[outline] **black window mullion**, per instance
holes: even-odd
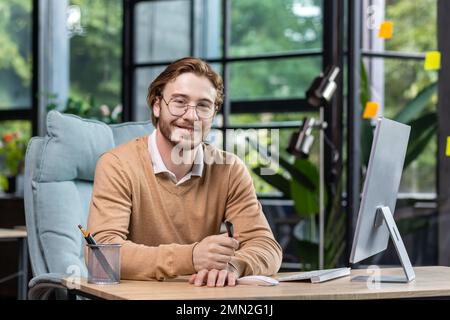
[[[133,96],[134,78],[136,70],[132,67],[134,62],[134,41],[133,37],[134,33],[134,26],[133,21],[134,9],[137,1],[129,0],[123,0],[123,19],[122,42],[122,106],[123,104],[122,121],[124,122],[133,120],[134,97]]]
[[[222,61],[222,75],[225,95],[224,98],[222,111],[223,119],[223,126],[222,131],[223,135],[222,139],[223,143],[223,149],[225,150],[227,145],[226,128],[229,124],[229,117],[231,110],[229,95],[229,82],[230,78],[229,65],[227,61],[229,48],[230,44],[230,39],[231,23],[230,18],[231,4],[230,0],[222,0]]]
[[[294,52],[273,54],[267,54],[253,55],[238,57],[215,58],[203,59],[209,63],[220,63],[243,62],[252,61],[285,59],[292,58],[309,57],[322,56],[323,51],[319,49],[310,49],[308,50],[302,50]],[[164,66],[169,64],[173,61],[156,61],[152,62],[142,63],[137,63],[133,64],[133,68],[154,67],[160,66]]]
[[[282,112],[318,112],[319,110],[308,103],[306,99],[272,99],[270,100],[262,100],[240,101],[238,100],[234,101],[230,101],[230,113],[234,114],[245,113],[252,113],[273,112],[277,113]]]
[[[230,125],[226,126],[225,129],[297,129],[302,125],[302,121],[278,121],[280,122],[262,123],[250,123],[246,124]],[[214,129],[219,129],[223,127],[223,126],[219,127],[215,126],[211,127]]]
[[[365,50],[361,50],[361,55],[365,57],[378,58],[385,58],[398,59],[403,60],[401,59],[410,60],[424,60],[425,58],[425,53],[413,53],[407,52],[385,51],[377,51]]]
[[[19,109],[0,110],[0,121],[17,120],[30,120],[34,121],[35,111],[33,108],[23,108]],[[35,125],[35,123],[32,124]],[[33,130],[34,131],[34,127]],[[34,132],[33,133],[34,136]]]
[[[449,108],[450,102],[450,44],[447,31],[450,21],[450,3],[446,0],[438,0],[438,7],[437,19],[438,27],[438,48],[442,55],[441,68],[439,72],[438,85],[438,102],[437,107],[438,129],[438,149],[436,173],[437,179],[436,183],[437,187],[438,211],[439,224],[438,229],[438,261],[439,265],[450,265],[450,238],[447,236],[450,228],[450,221],[448,218],[450,215],[450,157],[446,156],[447,137],[450,137],[450,123],[448,120],[450,116]]]
[[[31,96],[31,106],[24,106],[8,109],[0,110],[0,121],[7,121],[22,120],[31,121],[31,126],[32,130],[31,135],[35,137],[38,133],[38,107],[39,101],[38,88],[39,72],[38,37],[39,13],[38,0],[32,0],[31,21],[31,35],[32,33],[31,42],[31,54],[32,58],[31,67],[31,86],[30,90]]]
[[[360,158],[361,152],[360,141],[361,119],[360,121],[361,107],[359,98],[360,82],[361,37],[361,4],[360,0],[348,0],[348,14],[349,18],[348,29],[348,84],[347,119],[347,209],[348,213],[347,222],[347,245],[353,241],[354,229],[355,231],[360,198]],[[346,246],[346,260],[350,255],[350,247]]]
[[[189,0],[190,2],[190,27],[190,56],[192,56],[193,57],[195,53],[195,13],[194,8],[195,10],[195,5],[194,1],[196,0]]]
[[[38,126],[39,94],[38,96],[39,88],[39,0],[33,0],[32,3],[32,70],[32,89],[31,87],[32,95],[32,100],[31,113],[29,114],[32,124],[32,136],[38,135]],[[28,114],[25,110],[23,111]]]

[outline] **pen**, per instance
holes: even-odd
[[[106,258],[103,254],[99,249],[98,247],[92,247],[93,251],[102,267],[104,270],[108,275],[114,282],[117,281],[116,277],[114,276],[114,272],[108,262]],[[89,245],[97,245],[97,243],[90,233],[89,233],[80,225],[78,225],[78,227],[81,231],[83,234],[86,241]]]
[[[228,233],[228,235],[231,239],[233,237],[234,231],[233,224],[229,221],[225,221],[225,225]]]

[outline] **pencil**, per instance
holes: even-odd
[[[89,245],[90,244],[95,245],[97,244],[95,240],[90,233],[89,233],[80,225],[78,225],[79,228],[83,234],[85,238]]]

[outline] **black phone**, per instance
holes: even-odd
[[[231,222],[227,221],[225,221],[225,225],[228,233],[228,236],[232,238],[234,233],[234,231],[233,224]]]

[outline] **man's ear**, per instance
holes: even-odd
[[[156,97],[155,101],[152,107],[153,115],[157,118],[161,117],[160,116],[161,107],[160,106],[160,101],[161,101],[159,97]]]

